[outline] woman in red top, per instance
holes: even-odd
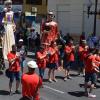
[[[38,63],[40,77],[43,79],[44,74],[46,66],[47,54],[43,46],[41,46],[39,51],[38,51],[36,55],[37,57],[37,65]]]
[[[48,71],[48,79],[49,79],[49,82],[52,82],[54,81],[57,82],[56,78],[55,78],[55,70],[57,68],[57,62],[58,62],[57,49],[55,48],[56,47],[56,42],[53,41],[51,42],[51,46],[48,48],[48,68],[49,68],[49,71]],[[51,72],[53,76],[53,79],[51,78]],[[52,80],[54,80],[52,81]]]

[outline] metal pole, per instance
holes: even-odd
[[[95,0],[95,5],[94,18],[94,28],[93,33],[95,37],[96,34],[96,21],[97,9],[98,0]]]

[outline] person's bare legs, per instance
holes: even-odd
[[[50,83],[51,81],[52,83],[51,76],[52,69],[49,69],[48,74],[48,80]]]
[[[12,90],[12,83],[14,82],[9,82],[9,91],[11,94]]]
[[[68,80],[67,79],[68,73],[67,69],[65,69],[65,72],[64,81]]]
[[[18,90],[20,83],[21,82],[17,80],[16,83],[16,90]]]
[[[56,83],[57,81],[55,77],[55,71],[57,70],[53,69],[52,71],[53,79]]]

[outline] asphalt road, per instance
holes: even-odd
[[[41,100],[82,100],[86,99],[87,100],[91,100],[91,98],[88,98],[84,96],[84,88],[79,86],[81,85],[79,84],[83,84],[84,82],[84,78],[81,76],[77,76],[77,72],[75,72],[71,71],[71,75],[72,77],[71,81],[69,78],[66,82],[64,81],[63,80],[63,73],[64,75],[63,71],[58,71],[57,70],[56,75],[58,82],[49,83],[47,80],[47,74],[48,68],[45,73],[44,82],[44,88],[41,88],[40,90],[40,94]],[[0,100],[18,100],[22,97],[20,96],[22,95],[14,94],[11,96],[10,97],[8,91],[8,87],[9,79],[3,74],[1,74],[0,77]],[[94,90],[94,93],[98,96],[95,98],[92,99],[94,100],[100,100],[100,80],[97,84],[97,89]],[[15,82],[13,85],[13,93],[15,89]],[[27,60],[32,60],[28,58],[27,58]],[[8,65],[6,62],[6,66]],[[27,68],[25,68],[26,70],[27,72]],[[20,85],[20,89],[21,91],[21,87]],[[37,72],[38,74],[38,71]]]

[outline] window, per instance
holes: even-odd
[[[23,4],[23,0],[12,0],[13,4]]]
[[[16,4],[20,5],[18,4],[23,4],[23,0],[12,0],[12,3],[18,5]],[[0,5],[3,5],[5,0],[0,0]]]
[[[42,5],[42,0],[26,0],[26,4],[30,4],[37,5]]]

